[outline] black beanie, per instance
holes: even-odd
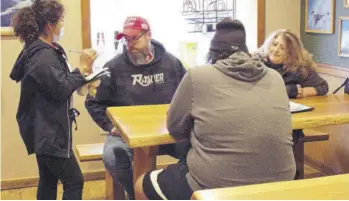
[[[244,25],[238,20],[233,20],[233,19],[229,17],[230,18],[225,18],[216,25],[216,31],[214,36],[211,41],[211,43],[210,50],[214,51],[233,50],[234,52],[241,51],[248,53],[248,49],[246,45],[246,35]]]

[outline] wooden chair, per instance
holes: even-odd
[[[104,143],[97,143],[93,144],[76,145],[77,157],[79,158],[80,162],[97,161],[102,161],[103,148],[104,144]],[[118,182],[113,180],[112,176],[110,175],[108,171],[105,171],[106,193],[106,199],[111,200],[124,200],[125,198],[125,193],[124,189]],[[158,155],[157,158],[156,163],[157,161],[156,167],[157,169],[161,169],[166,167],[169,165],[174,164],[178,162],[178,159],[172,157],[168,155]]]
[[[243,186],[239,187],[219,188],[220,189],[203,190],[194,192],[191,198],[193,200],[256,200],[254,199],[263,200],[298,200],[296,199],[304,200],[308,199],[315,200],[345,200],[349,199],[349,174],[344,174],[342,175],[330,176],[311,179],[297,180],[292,181],[268,183]]]

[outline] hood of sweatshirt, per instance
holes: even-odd
[[[247,82],[254,82],[259,80],[263,78],[267,72],[269,70],[268,69],[262,61],[257,57],[252,57],[252,58],[247,54],[243,52],[236,52],[227,58],[219,60],[213,66],[223,73],[235,79]]]
[[[29,65],[27,69],[26,66],[31,58],[38,52],[44,49],[53,49],[65,55],[65,53],[63,49],[59,44],[55,43],[51,45],[46,43],[39,39],[36,40],[29,44],[25,44],[24,48],[23,49],[19,55],[14,65],[10,74],[10,78],[15,81],[18,82],[22,80],[25,76],[27,74],[32,70]]]

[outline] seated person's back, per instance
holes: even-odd
[[[188,181],[192,188],[198,189],[223,187],[292,179],[294,175],[294,158],[292,150],[292,131],[291,116],[288,106],[288,99],[282,78],[276,71],[267,68],[258,61],[252,61],[246,53],[236,53],[228,58],[218,61],[214,65],[190,70],[187,76],[190,77],[192,95],[182,95],[181,99],[190,97],[192,101],[189,109],[193,124],[190,135],[192,146],[188,154],[187,159],[189,170]],[[169,130],[174,130],[173,134],[177,133],[178,126],[177,121],[179,117],[170,118]],[[177,107],[182,107],[180,103]],[[173,115],[170,111],[169,116]]]
[[[138,192],[139,198],[158,199],[189,199],[193,191],[216,188],[237,186],[277,181],[292,180],[295,174],[295,164],[292,147],[292,123],[287,92],[282,78],[278,72],[265,66],[259,58],[254,59],[249,56],[246,44],[244,27],[239,21],[226,18],[217,25],[217,30],[212,40],[209,53],[213,64],[190,69],[182,80],[172,100],[167,116],[167,126],[170,134],[178,140],[190,139],[192,145],[187,156],[187,167],[180,164],[170,166],[166,169],[145,174],[136,184],[142,185],[144,194]]]

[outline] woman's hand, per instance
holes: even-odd
[[[82,96],[86,96],[89,91],[89,84],[91,83],[88,83],[84,85],[77,89],[77,91],[78,95]]]
[[[111,135],[116,136],[120,136],[121,134],[121,132],[117,129],[114,127],[110,132]]]
[[[89,88],[89,94],[94,97],[95,97],[97,93],[97,89],[101,82],[101,80],[95,80],[97,81],[92,81],[94,82],[90,83]]]
[[[303,98],[304,97],[303,94],[303,89],[301,85],[297,85],[298,94],[296,98]]]
[[[298,93],[297,98],[302,98],[306,97],[317,96],[317,92],[315,88],[313,87],[305,87],[303,88],[299,85],[297,85]]]
[[[92,66],[94,62],[97,57],[97,51],[91,48],[89,49],[85,49],[83,50],[81,55],[80,56],[80,63],[79,67],[78,67],[80,71],[83,75],[87,75],[91,73],[92,73]]]
[[[96,93],[97,93],[97,89],[101,82],[101,80],[96,80],[92,82],[90,82],[84,85],[77,90],[77,93],[81,96],[86,96],[88,92],[91,96],[95,97]]]
[[[317,92],[315,88],[313,87],[306,87],[304,88],[303,89],[303,97],[317,96]]]

